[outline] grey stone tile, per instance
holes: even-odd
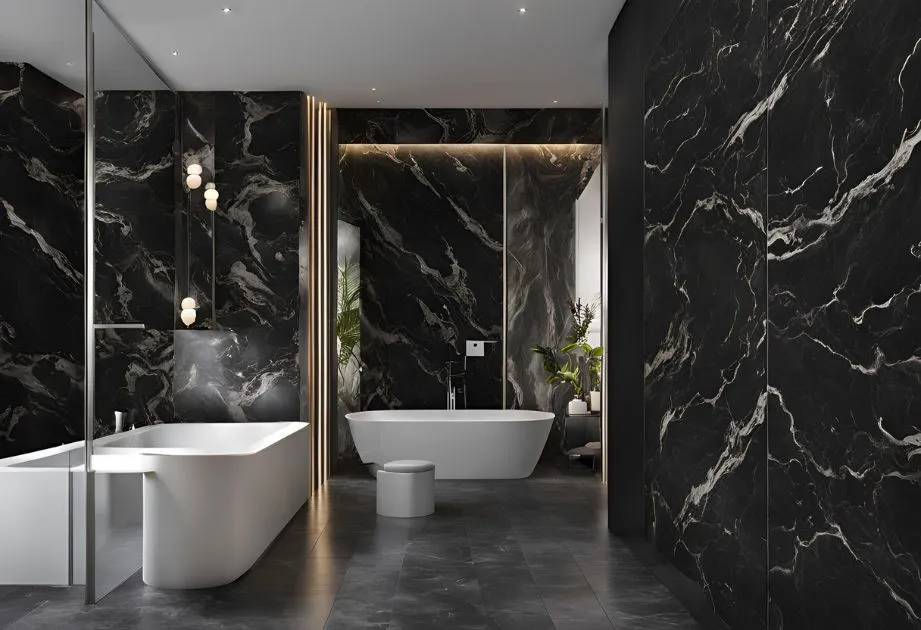
[[[373,478],[333,479],[310,506],[300,512],[247,575],[225,587],[195,591],[168,591],[149,588],[135,575],[95,607],[83,607],[81,589],[0,589],[0,626],[11,622],[13,630],[151,629],[300,630],[386,629],[590,630],[616,627],[620,630],[690,630],[698,625],[621,541],[611,538],[605,527],[605,498],[602,488],[591,478],[543,476],[536,479],[492,482],[437,481],[436,486],[437,513],[420,519],[391,519],[377,516]]]

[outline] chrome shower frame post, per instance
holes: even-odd
[[[92,455],[95,409],[95,283],[94,239],[95,229],[95,94],[93,18],[94,0],[85,0],[85,86],[84,101],[85,113],[84,234],[84,310],[85,330],[84,410],[85,530],[85,602],[90,605],[96,603],[95,572],[95,484],[92,466]]]

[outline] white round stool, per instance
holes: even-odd
[[[434,511],[434,476],[435,466],[432,462],[416,460],[400,460],[387,463],[377,471],[377,513],[383,516],[401,518],[411,518],[431,515]]]

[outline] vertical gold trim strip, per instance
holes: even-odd
[[[503,291],[502,314],[503,312],[502,335],[502,408],[508,409],[507,395],[508,391],[508,346],[507,342],[508,324],[508,279],[507,272],[508,250],[508,228],[507,223],[508,219],[507,206],[507,146],[503,144],[503,242],[502,267]]]

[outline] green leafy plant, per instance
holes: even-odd
[[[336,333],[338,344],[338,364],[340,372],[344,370],[352,357],[358,359],[355,353],[355,349],[360,339],[360,299],[359,270],[358,265],[347,259],[343,264],[338,267],[338,286],[336,328]]]
[[[544,369],[547,374],[547,383],[567,383],[571,385],[577,398],[582,398],[585,393],[581,370],[583,363],[588,372],[591,389],[600,388],[603,347],[593,347],[587,340],[588,331],[597,314],[598,306],[597,301],[584,306],[580,301],[567,301],[573,321],[572,333],[567,337],[567,343],[558,349],[548,346],[535,345],[531,351],[542,356]]]

